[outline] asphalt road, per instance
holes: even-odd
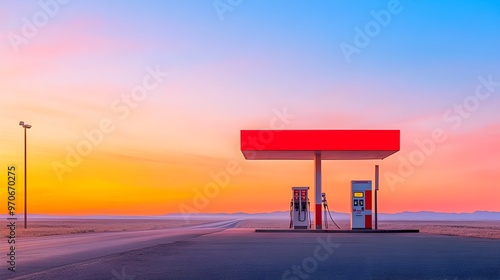
[[[137,279],[313,279],[445,279],[453,280],[466,279],[500,279],[500,240],[432,235],[419,233],[358,234],[340,233],[331,234],[325,233],[258,233],[248,229],[230,228],[232,224],[220,224],[229,229],[212,228],[213,232],[204,228],[183,229],[182,237],[175,238],[165,237],[160,245],[134,250],[123,250],[119,253],[56,267],[13,279],[69,279],[73,280],[104,279],[128,280]],[[52,258],[48,258],[45,262],[50,263]],[[26,270],[31,268],[26,262]]]
[[[142,231],[116,232],[92,233],[64,235],[58,235],[43,237],[19,238],[16,241],[16,272],[14,273],[7,270],[7,256],[3,251],[0,257],[0,261],[3,265],[4,269],[0,270],[0,279],[10,279],[14,276],[24,275],[60,266],[79,262],[100,257],[149,247],[161,244],[171,243],[200,236],[206,234],[217,232],[235,226],[237,221],[223,221],[172,229]],[[9,247],[6,242],[5,248]]]

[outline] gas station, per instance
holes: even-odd
[[[326,207],[326,194],[322,192],[322,160],[381,160],[399,151],[400,147],[400,130],[241,130],[241,150],[246,160],[314,160],[314,224],[312,228],[311,210],[309,198],[309,186],[292,187],[292,198],[290,204],[290,228],[297,230],[313,229],[326,231],[322,229],[322,205]],[[375,168],[375,191],[373,189],[371,180],[352,180],[350,194],[351,208],[350,219],[351,231],[358,230],[372,230],[372,194],[375,194],[374,204],[375,208],[375,230],[379,231],[377,225],[377,211],[378,169],[378,164]],[[413,229],[408,232],[415,232]]]

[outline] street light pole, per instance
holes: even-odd
[[[27,229],[27,129],[31,128],[32,126],[28,124],[24,123],[24,121],[20,121],[19,125],[23,127],[24,129],[24,228]]]
[[[375,229],[378,230],[378,198],[379,182],[379,165],[375,165],[375,188],[374,197],[375,223]]]

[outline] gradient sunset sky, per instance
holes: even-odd
[[[381,189],[379,193],[379,212],[419,211],[468,212],[479,210],[500,211],[500,1],[211,1],[0,1],[0,163],[4,171],[0,177],[3,186],[7,185],[7,166],[13,164],[18,166],[18,204],[22,206],[23,166],[23,130],[17,123],[22,119],[33,126],[28,132],[29,213],[37,214],[78,215],[102,214],[125,215],[157,215],[190,210],[202,212],[266,212],[287,210],[292,186],[313,186],[313,161],[246,161],[240,151],[239,134],[241,129],[269,129],[276,120],[282,129],[401,129],[401,151],[382,161],[329,161],[323,163],[323,190],[328,194],[331,210],[349,212],[348,189],[352,179],[373,179],[373,166],[379,163],[381,170]],[[237,172],[230,173],[228,186],[213,189],[214,174],[221,176],[230,164]],[[440,132],[439,141],[431,140],[436,131]],[[213,186],[205,200],[207,185]]]

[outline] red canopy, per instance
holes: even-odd
[[[315,158],[315,153],[320,153],[321,159],[328,160],[358,160],[383,159],[400,150],[400,130],[273,130],[241,130],[241,150],[247,160],[311,160]]]

